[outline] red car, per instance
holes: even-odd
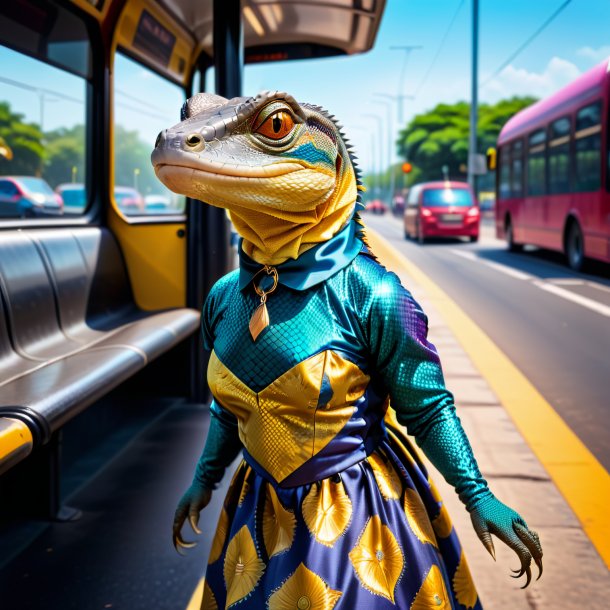
[[[387,206],[379,199],[374,199],[366,204],[365,211],[374,213],[375,214],[384,214],[387,210]]]
[[[436,182],[421,183],[412,187],[409,192],[404,213],[404,228],[405,238],[416,238],[421,244],[429,237],[469,237],[471,242],[475,242],[479,239],[480,216],[479,207],[468,183],[453,181],[440,181]]]

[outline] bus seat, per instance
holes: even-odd
[[[112,234],[105,228],[87,228],[11,231],[0,233],[0,416],[12,417],[27,423],[33,435],[34,445],[47,442],[51,434],[92,403],[197,330],[199,326],[199,312],[186,308],[149,312],[142,311],[135,305],[121,252]]]

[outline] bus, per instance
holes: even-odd
[[[58,608],[185,609],[200,580],[203,560],[180,564],[171,544],[172,514],[200,454],[209,421],[204,352],[201,345],[200,312],[209,288],[232,267],[230,228],[224,211],[171,193],[155,177],[149,158],[158,133],[178,121],[185,98],[205,90],[230,98],[242,95],[242,73],[250,64],[357,55],[374,47],[386,0],[330,0],[312,3],[289,0],[13,0],[0,3],[0,604],[3,610]]]
[[[527,244],[565,253],[568,265],[575,271],[580,271],[588,258],[610,263],[610,175],[608,171],[608,100],[610,92],[609,62],[605,60],[553,95],[530,106],[510,119],[499,134],[495,224],[497,237],[506,240],[510,251],[517,251]]]

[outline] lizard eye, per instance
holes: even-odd
[[[278,110],[266,118],[262,124],[254,132],[272,140],[279,140],[285,137],[291,132],[295,125],[293,118],[289,113],[282,110]]]

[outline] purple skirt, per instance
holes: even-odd
[[[226,497],[211,550],[206,574],[202,610],[233,608],[241,610],[304,610],[467,609],[482,610],[463,551],[444,505],[417,454],[406,437],[398,430],[388,427],[388,438],[367,458],[333,476],[310,484],[289,488],[277,487],[248,456],[237,469]]]

